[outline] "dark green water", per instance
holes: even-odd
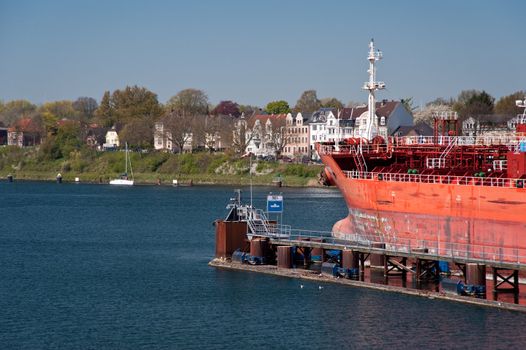
[[[231,349],[372,348],[458,348],[517,349],[526,347],[526,315],[510,312],[329,284],[320,290],[314,282],[301,282],[306,286],[300,290],[298,280],[247,273],[217,270],[206,265],[214,253],[214,220],[226,214],[225,206],[234,189],[229,187],[198,187],[186,188],[150,187],[117,188],[108,186],[43,183],[0,183],[0,349],[133,349],[142,348],[185,349]],[[338,192],[330,189],[283,189],[285,200],[284,222],[300,228],[329,230],[334,222],[346,214],[345,206]],[[256,205],[263,207],[265,195],[276,188],[256,188],[254,196]]]

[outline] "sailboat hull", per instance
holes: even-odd
[[[134,185],[134,181],[133,180],[119,179],[114,179],[109,182],[110,185],[119,185],[128,186],[132,186]]]

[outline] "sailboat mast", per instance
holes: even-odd
[[[125,172],[126,176],[128,172],[127,165],[128,167],[128,150],[127,141],[125,144]]]

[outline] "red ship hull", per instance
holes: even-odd
[[[489,261],[526,264],[526,190],[522,188],[432,183],[385,181],[377,179],[362,179],[350,178],[340,168],[332,156],[321,154],[322,161],[330,170],[332,179],[341,191],[349,210],[348,217],[336,223],[333,229],[335,237],[348,240],[363,240],[385,243],[400,249],[428,248],[430,253],[450,257],[477,259]]]

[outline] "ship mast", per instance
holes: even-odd
[[[369,46],[369,53],[368,57],[369,63],[369,67],[368,71],[369,75],[369,81],[364,83],[363,89],[369,91],[368,102],[368,114],[367,116],[365,134],[360,135],[370,141],[377,133],[377,129],[373,130],[373,126],[376,120],[375,105],[375,93],[377,90],[381,90],[385,88],[385,82],[376,82],[376,70],[375,63],[381,59],[382,59],[382,53],[379,49],[375,51],[374,44],[374,39],[371,39]]]

